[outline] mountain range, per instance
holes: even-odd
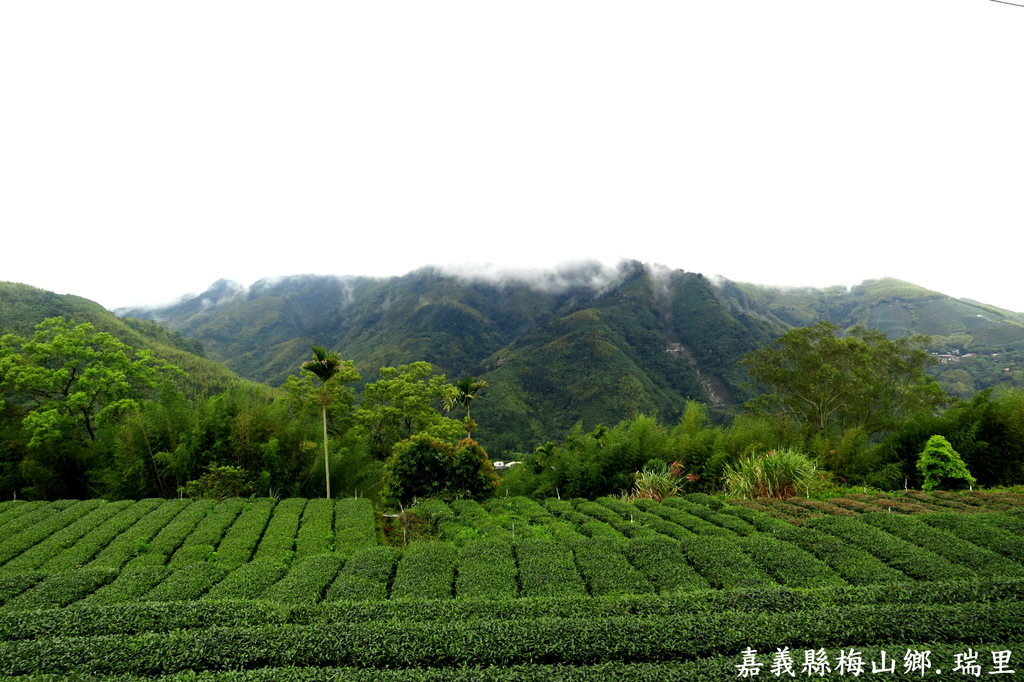
[[[311,345],[323,345],[354,361],[366,381],[373,381],[378,368],[425,360],[450,379],[475,375],[489,382],[473,409],[480,439],[493,451],[520,451],[562,436],[578,421],[587,429],[645,412],[673,422],[690,398],[711,405],[713,414],[728,414],[755,393],[738,362],[747,352],[765,345],[789,329],[826,319],[844,328],[859,324],[895,336],[927,333],[939,363],[932,370],[950,393],[963,397],[996,384],[1024,385],[1024,316],[970,300],[957,299],[896,279],[869,280],[853,287],[782,289],[730,281],[626,260],[610,271],[600,264],[585,264],[532,278],[494,278],[483,272],[468,277],[429,266],[392,279],[301,275],[264,280],[249,286],[221,279],[204,292],[158,308],[116,310],[119,318],[157,323],[182,346],[193,343],[209,358],[251,381],[280,385],[309,355]]]

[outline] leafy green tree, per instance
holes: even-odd
[[[414,500],[434,497],[449,501],[459,499],[481,500],[495,493],[499,480],[484,449],[471,439],[463,439],[457,445],[421,432],[397,444],[384,469],[384,486],[381,493],[381,500],[388,505],[410,505]]]
[[[549,442],[522,457],[522,463],[504,475],[503,483],[510,494],[527,495],[538,498],[558,496],[593,498],[605,495],[619,495],[634,487],[636,472],[656,466],[655,460],[668,464],[678,459],[678,452],[668,430],[652,417],[641,414],[634,419],[622,421],[611,429],[599,424],[590,434],[583,431],[582,422],[574,426],[561,445]]]
[[[316,378],[320,383],[319,389],[316,394],[316,401],[321,408],[323,431],[325,477],[326,483],[326,498],[331,499],[329,457],[328,418],[328,406],[335,401],[335,394],[331,392],[330,382],[339,383],[346,383],[361,379],[351,361],[343,361],[335,351],[327,351],[325,347],[319,346],[312,346],[313,353],[312,358],[301,365],[301,370]],[[299,385],[293,382],[292,386],[298,391]],[[351,399],[347,404],[351,406]]]
[[[220,500],[229,497],[246,497],[253,493],[254,486],[245,470],[237,467],[209,465],[205,474],[196,479],[187,483],[180,491],[187,497],[194,498],[210,498]]]
[[[452,393],[448,398],[445,406],[446,410],[450,410],[456,403],[466,410],[465,425],[468,439],[475,425],[470,416],[470,408],[472,403],[476,398],[479,392],[488,385],[487,381],[473,377],[468,377],[459,380],[455,385],[456,392]]]
[[[19,402],[27,411],[22,424],[31,435],[30,447],[71,437],[96,442],[98,426],[117,415],[138,408],[141,391],[156,387],[161,371],[175,369],[156,359],[149,350],[135,351],[108,333],[97,332],[90,323],[75,324],[59,317],[46,319],[38,325],[31,341],[10,334],[0,338],[0,387],[10,400]]]
[[[919,336],[890,340],[881,332],[854,327],[847,336],[837,336],[838,327],[824,320],[813,326],[790,330],[768,347],[749,353],[742,361],[755,381],[767,390],[767,394],[748,401],[747,408],[757,413],[772,414],[797,422],[809,438],[818,435],[834,437],[848,429],[859,428],[872,437],[886,432],[909,414],[933,410],[946,401],[942,388],[923,371],[933,360],[924,349],[927,337]]]
[[[368,384],[364,388],[355,418],[366,439],[371,453],[378,459],[386,460],[391,456],[394,445],[420,432],[445,440],[455,440],[463,429],[463,425],[443,415],[441,410],[445,405],[453,404],[455,388],[448,383],[444,375],[434,375],[431,364],[421,361],[398,367],[381,367],[378,381]]]
[[[960,456],[953,448],[947,439],[940,435],[933,435],[928,441],[917,462],[917,468],[923,479],[922,490],[929,492],[941,486],[948,486],[954,481],[963,481],[973,485],[977,480],[970,474]]]

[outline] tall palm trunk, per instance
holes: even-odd
[[[326,403],[322,407],[323,425],[324,447],[324,455],[326,482],[326,498],[331,500],[330,473],[329,468],[328,445],[327,419],[326,414]]]

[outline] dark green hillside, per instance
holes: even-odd
[[[379,368],[425,360],[450,378],[477,375],[490,383],[476,411],[481,436],[493,449],[532,449],[537,442],[560,438],[579,420],[587,429],[647,412],[672,423],[690,398],[718,407],[737,406],[751,397],[746,374],[736,361],[789,329],[827,320],[846,330],[856,324],[897,337],[921,333],[932,336],[931,351],[958,356],[949,364],[935,365],[933,372],[951,394],[966,397],[978,389],[1024,381],[1024,316],[950,297],[895,279],[870,280],[850,289],[779,289],[725,281],[711,281],[698,274],[622,262],[612,282],[597,264],[551,273],[540,281],[461,279],[427,268],[389,279],[298,276],[258,282],[249,289],[222,280],[200,295],[160,310],[129,312],[155,320],[186,337],[199,339],[209,356],[249,379],[279,385],[293,373],[312,345],[327,345],[354,362],[365,381],[372,381]]]
[[[636,262],[622,262],[615,280],[598,287],[592,283],[608,276],[597,264],[557,272],[541,282],[464,280],[427,268],[391,279],[299,276],[258,283],[248,290],[220,281],[200,296],[160,310],[128,312],[148,316],[187,337],[199,338],[209,356],[249,379],[279,384],[293,373],[312,345],[326,344],[354,362],[365,380],[372,380],[379,368],[425,360],[450,378],[478,375],[490,383],[476,414],[481,436],[495,449],[531,449],[537,441],[558,438],[580,419],[587,428],[641,413],[654,413],[669,421],[676,419],[687,399],[732,406],[749,397],[742,372],[736,365],[743,354],[767,342],[784,327],[722,305],[719,292],[699,274],[658,272]]]
[[[955,356],[948,363],[935,366],[932,373],[949,393],[966,398],[974,391],[1005,384],[1015,387],[1024,386],[1024,315],[968,300],[954,298],[896,279],[884,278],[864,282],[847,290],[842,287],[823,289],[783,289],[724,281],[719,289],[721,298],[731,310],[745,312],[772,323],[795,327],[810,325],[819,320],[827,320],[845,329],[857,325],[881,331],[892,339],[921,333],[930,337],[930,350],[935,354]]]
[[[191,398],[223,391],[239,378],[221,364],[206,358],[201,344],[151,321],[118,317],[95,302],[74,295],[60,295],[23,284],[0,282],[0,335],[11,333],[30,338],[35,326],[47,318],[60,317],[80,323],[90,323],[99,331],[108,332],[132,348],[152,350],[159,358],[184,370],[187,374],[176,377],[181,389]]]
[[[579,420],[585,430],[643,413],[656,415],[670,423],[677,420],[688,398],[718,405],[738,404],[748,397],[742,373],[735,364],[745,353],[770,339],[768,324],[746,315],[734,315],[720,306],[710,283],[698,274],[675,273],[666,287],[639,268],[616,287],[540,326],[509,345],[499,368],[485,375],[490,383],[489,398],[479,405],[480,432],[499,448],[520,448],[565,432]]]

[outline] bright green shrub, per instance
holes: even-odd
[[[678,498],[671,498],[663,502],[665,507],[679,509],[705,520],[713,524],[731,531],[739,535],[747,535],[756,532],[755,528],[741,519],[732,515],[719,513],[704,505],[694,503],[686,499]]]
[[[126,565],[131,567],[165,565],[168,557],[175,552],[182,543],[215,506],[216,502],[212,500],[201,500],[192,502],[184,501],[184,508],[170,521],[148,542],[137,542],[135,555]],[[97,559],[103,560],[102,553]]]
[[[695,571],[687,562],[682,553],[680,543],[664,536],[658,536],[651,538],[642,538],[631,540],[622,545],[623,553],[628,560],[647,580],[659,594],[674,594],[696,590],[708,589],[710,585],[706,579]]]
[[[86,597],[81,603],[100,606],[135,602],[139,600],[156,586],[172,574],[172,570],[165,566],[143,566],[135,568],[129,568],[121,571],[113,581],[105,585]]]
[[[282,562],[265,560],[255,560],[234,570],[222,580],[214,586],[201,598],[205,600],[246,600],[257,599],[266,593],[284,577],[289,570]]]
[[[644,575],[633,566],[620,551],[625,542],[618,540],[609,542],[596,539],[591,539],[576,546],[573,550],[577,567],[584,580],[589,593],[595,596],[601,596],[621,594],[644,594],[653,592],[654,588]]]
[[[249,562],[272,515],[276,500],[269,498],[261,498],[248,503],[241,513],[226,531],[223,538],[216,548],[217,562],[221,567],[231,570]]]
[[[791,544],[766,534],[758,533],[736,539],[737,545],[754,559],[755,563],[780,584],[793,587],[814,588],[848,584],[839,575],[826,564],[807,552]]]
[[[620,541],[624,540],[624,535],[618,531],[609,524],[601,521],[590,519],[580,524],[578,528],[579,533],[590,538],[598,538],[616,541]]]
[[[458,518],[456,513],[448,503],[438,499],[429,499],[418,502],[413,510],[415,514],[426,521],[433,532],[446,540],[453,540],[467,534],[471,527],[467,520]],[[476,537],[479,533],[473,532],[471,536]]]
[[[296,538],[295,561],[330,551],[333,545],[334,533],[334,501],[326,498],[310,499],[305,507]]]
[[[294,557],[295,540],[298,530],[302,513],[308,500],[301,498],[289,498],[278,503],[257,549],[254,558],[258,560],[268,560],[289,563]]]
[[[474,522],[487,517],[489,514],[484,506],[474,500],[461,499],[451,501],[449,505],[459,520],[468,521],[472,524]]]
[[[455,574],[455,568],[458,561],[458,549],[452,543],[438,542],[414,542],[405,549],[401,560],[398,565],[391,593],[391,599],[452,599]]]
[[[38,568],[77,542],[85,535],[132,504],[129,500],[128,501],[100,504],[79,517],[72,523],[58,530],[29,547],[24,552],[4,565],[4,570],[19,572],[27,572]],[[73,509],[82,509],[77,506]]]
[[[550,535],[536,535],[536,537],[548,537],[561,544],[572,545],[580,541],[586,537],[579,532],[579,526],[559,518],[547,523],[543,528]]]
[[[821,560],[852,585],[871,585],[879,583],[906,583],[910,579],[900,571],[888,565],[865,549],[836,537],[808,527],[798,527],[781,522],[780,526],[772,530],[773,537],[789,542],[805,550]]]
[[[108,569],[83,569],[75,571],[52,574],[31,588],[12,598],[4,605],[4,609],[38,609],[63,607],[84,598],[115,578],[118,573]]]
[[[455,590],[456,596],[461,599],[472,598],[504,599],[517,597],[518,587],[516,580],[517,571],[511,544],[501,539],[485,538],[468,543],[461,548]]]
[[[202,551],[208,547],[207,557],[220,542],[227,529],[235,520],[246,504],[245,500],[237,498],[229,498],[221,501],[204,516],[190,534],[183,540],[182,544],[171,557],[169,564],[172,568],[187,566],[195,561],[203,559]]]
[[[630,502],[624,501],[618,498],[607,496],[596,498],[595,502],[609,510],[619,517],[619,521],[630,521],[632,515],[637,513],[640,510]]]
[[[678,524],[656,515],[646,512],[637,512],[634,517],[636,524],[640,524],[653,530],[658,535],[666,536],[676,540],[683,540],[687,538],[694,537],[694,532]]]
[[[80,601],[66,608],[37,611],[12,611],[0,609],[0,641],[52,637],[73,637],[167,631],[197,628],[254,627],[271,624],[317,625],[398,622],[437,622],[472,621],[484,627],[489,621],[551,619],[657,618],[684,615],[697,620],[730,610],[780,614],[867,605],[899,610],[907,605],[955,605],[990,602],[1021,602],[1024,597],[1024,581],[1017,579],[990,580],[911,583],[811,589],[793,589],[780,586],[730,590],[702,590],[659,596],[651,594],[596,598],[586,596],[505,600],[471,599],[420,601],[336,602],[316,604],[272,604],[268,602],[139,602],[102,606]]]
[[[515,544],[514,549],[518,566],[522,597],[530,597],[586,595],[586,588],[574,561],[572,551],[562,543],[530,538],[524,538]]]
[[[343,600],[364,601],[376,601],[386,599],[389,585],[393,580],[397,566],[403,554],[398,548],[387,546],[373,546],[357,551],[351,555],[327,592],[325,599],[329,601]]]
[[[334,525],[335,531],[334,552],[348,556],[377,544],[377,518],[373,504],[370,500],[363,498],[342,498],[335,501],[335,514]]]
[[[543,524],[553,519],[553,515],[539,503],[529,498],[522,496],[502,498],[495,498],[487,503],[490,504],[502,503],[507,504],[510,510],[517,515],[527,519],[530,523],[539,524]]]
[[[1024,563],[1024,538],[1006,529],[990,523],[995,514],[973,515],[950,513],[938,513],[919,516],[920,520],[932,526],[955,534],[959,537],[969,539],[971,543],[1000,554],[1018,563]]]
[[[572,513],[573,511],[572,503],[568,500],[564,500],[556,498],[548,498],[543,501],[543,506],[552,514],[557,517],[561,518],[563,514]]]
[[[4,540],[0,542],[0,563],[7,563],[13,558],[33,548],[55,533],[79,520],[100,506],[104,504],[103,500],[94,499],[74,503],[60,511],[48,514],[31,525],[24,527],[15,534],[6,536]],[[50,509],[57,510],[52,503]]]
[[[23,515],[46,504],[42,501],[6,500],[0,503],[0,532],[4,531],[6,525]]]
[[[179,569],[197,562],[216,561],[217,556],[213,545],[206,545],[193,544],[181,546],[173,556],[168,565],[173,569]]]
[[[30,639],[0,643],[0,675],[54,674],[94,676],[192,674],[198,671],[243,671],[254,668],[304,667],[406,671],[406,680],[419,678],[420,668],[431,668],[450,676],[453,669],[491,669],[526,664],[585,666],[616,661],[657,662],[705,661],[721,655],[733,659],[726,678],[703,675],[692,679],[732,679],[739,652],[748,647],[771,653],[780,641],[794,648],[841,648],[855,642],[864,647],[896,648],[901,643],[927,643],[928,648],[954,643],[963,652],[963,633],[971,631],[980,642],[998,642],[1001,649],[1024,641],[1024,605],[1017,602],[947,606],[908,604],[896,610],[886,605],[830,607],[770,614],[753,609],[720,611],[695,619],[689,613],[660,617],[533,618],[527,619],[373,622],[299,625],[274,625],[218,629],[202,628],[136,635]]]
[[[743,520],[755,528],[758,532],[774,532],[776,529],[792,527],[789,523],[760,511],[743,506],[739,506],[730,504],[723,507],[722,513],[735,516]]]
[[[725,505],[721,500],[705,493],[689,493],[684,496],[683,499],[694,504],[699,504],[707,507],[714,511],[721,511]]]
[[[387,599],[387,585],[346,573],[339,573],[324,597],[326,601],[381,601]]]
[[[968,471],[966,466],[958,453],[953,449],[951,444],[941,435],[934,435],[929,438],[924,449],[919,456],[916,467],[923,480],[922,489],[929,492],[939,487],[947,487],[957,481],[973,485],[977,481]]]
[[[955,565],[939,555],[909,543],[872,525],[845,517],[823,516],[808,521],[806,527],[818,529],[851,543],[881,559],[885,564],[900,571],[910,577],[919,580],[947,580],[966,579],[977,577],[975,572],[962,566]]]
[[[91,568],[108,568],[119,569],[140,553],[147,551],[153,538],[180,513],[192,503],[187,500],[165,500],[156,508],[115,538],[86,565]]]
[[[8,601],[32,587],[47,576],[44,572],[31,572],[29,573],[22,573],[0,574],[0,605],[6,604]]]
[[[0,610],[0,641],[63,637],[94,637],[135,635],[142,633],[163,633],[193,629],[275,625],[288,622],[293,610],[299,611],[299,607],[291,607],[262,602],[219,602],[201,601],[179,602],[140,602],[136,601],[106,605],[82,601],[65,608],[39,611],[14,611]],[[310,624],[322,615],[316,611],[312,617],[308,613],[296,612],[295,622]]]
[[[742,551],[733,538],[699,535],[682,542],[682,552],[690,564],[716,589],[750,588],[777,584],[771,577],[758,567],[750,557]]]
[[[67,505],[57,507],[53,502],[29,501],[13,507],[4,515],[3,524],[0,529],[3,533],[2,537],[10,537],[40,521],[51,517],[61,510],[66,509]]]
[[[85,565],[120,535],[137,523],[142,517],[151,512],[164,501],[151,498],[134,503],[128,502],[125,507],[109,518],[103,523],[86,534],[74,544],[51,558],[42,566],[42,570],[53,572],[71,570]]]
[[[860,521],[872,524],[893,535],[932,552],[947,559],[954,564],[962,566],[986,577],[1024,577],[1024,566],[950,533],[931,527],[918,518],[881,512],[876,512],[858,517]]]
[[[596,520],[613,526],[623,521],[622,517],[617,513],[605,505],[595,501],[581,499],[573,500],[573,505],[576,511],[591,517]]]
[[[735,537],[736,535],[733,531],[716,525],[685,510],[650,500],[635,500],[634,504],[643,511],[654,514],[683,527],[697,535],[724,537]]]
[[[621,522],[613,527],[627,538],[657,537],[659,534],[655,529],[638,522]]]
[[[262,596],[265,599],[287,603],[317,603],[322,599],[344,563],[345,558],[334,554],[310,555],[304,559],[295,561],[284,578],[267,589]]]
[[[228,571],[210,562],[204,562],[200,561],[172,571],[171,575],[155,586],[142,597],[143,601],[192,601],[200,598],[227,575]]]

